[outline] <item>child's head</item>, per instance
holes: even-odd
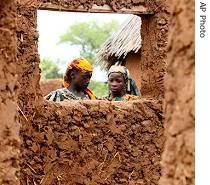
[[[92,66],[86,59],[82,58],[78,58],[69,63],[65,73],[64,76],[64,81],[63,83],[64,87],[69,87],[70,85],[70,84],[76,87],[76,88],[85,89],[86,89],[90,81],[90,77],[91,79],[93,69]]]
[[[108,72],[108,85],[110,93],[114,96],[116,96],[120,97],[126,94],[127,82],[128,82],[129,74],[128,70],[127,68],[123,66],[118,66],[115,65],[111,66]]]

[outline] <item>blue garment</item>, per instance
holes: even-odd
[[[115,101],[123,101],[123,98],[121,97],[117,97],[116,96]]]
[[[140,96],[140,92],[134,80],[130,78],[128,80],[128,84],[127,93],[130,94],[138,96]]]

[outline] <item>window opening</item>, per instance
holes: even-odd
[[[97,53],[108,38],[116,32],[122,24],[126,22],[132,14],[100,13],[85,13],[42,10],[38,10],[38,15],[37,19],[39,36],[38,49],[41,61],[40,66],[42,70],[40,84],[44,95],[48,94],[51,91],[61,87],[63,75],[69,62],[76,58],[81,57],[87,58],[92,63],[94,67],[90,85],[89,86],[98,97],[107,95],[107,72],[104,68],[102,69],[98,63],[97,65]],[[101,29],[103,28],[105,33],[103,35]],[[86,40],[81,40],[85,37]],[[91,25],[93,29],[91,32]],[[86,45],[87,42],[91,42],[90,43]]]
[[[79,57],[83,54],[82,49],[85,49],[85,53],[90,51],[89,45],[85,48],[83,48],[77,44],[79,42],[78,35],[71,37],[71,42],[65,41],[65,39],[68,40],[67,36],[71,29],[75,29],[80,28],[86,30],[85,26],[89,25],[90,27],[95,25],[98,28],[99,32],[104,25],[104,27],[108,38],[115,29],[111,28],[107,28],[112,26],[116,28],[124,22],[128,18],[130,14],[116,14],[108,13],[110,14],[100,13],[88,13],[70,12],[66,12],[43,10],[38,10],[37,22],[39,35],[38,50],[40,57],[41,61],[40,66],[42,68],[41,79],[43,85],[45,79],[45,88],[47,88],[47,83],[49,83],[49,89],[44,92],[45,95],[47,91],[58,88],[62,77],[65,70],[68,62],[74,59]],[[93,75],[91,79],[91,87],[96,86],[95,89],[96,93],[100,96],[107,94],[107,84],[106,86],[107,77],[106,71],[101,69],[100,66],[93,62],[94,68]],[[97,45],[100,41],[98,37],[105,35],[94,32],[98,29],[94,28],[94,30],[91,34],[88,39],[92,39],[92,43]],[[74,33],[77,31],[74,30],[70,32]],[[108,32],[109,29],[112,32]],[[76,44],[71,44],[74,42]],[[53,79],[55,80],[48,80]]]

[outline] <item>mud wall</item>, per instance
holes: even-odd
[[[91,105],[86,102],[70,105],[61,106],[57,104],[52,105],[42,100],[38,83],[40,78],[38,65],[39,61],[37,50],[37,41],[38,35],[36,29],[36,1],[21,1],[24,5],[17,1],[18,17],[18,27],[17,31],[18,41],[18,61],[16,60],[15,33],[15,12],[14,1],[0,1],[0,32],[1,46],[0,64],[1,70],[0,121],[0,146],[4,153],[0,152],[0,184],[18,184],[17,177],[18,164],[17,159],[19,141],[18,134],[19,125],[16,120],[16,112],[17,106],[20,114],[19,119],[23,126],[21,134],[23,140],[22,155],[26,158],[21,158],[22,172],[21,179],[23,183],[39,181],[46,184],[52,181],[59,183],[66,180],[63,171],[67,172],[70,166],[75,168],[80,165],[79,177],[87,177],[86,185],[99,177],[94,174],[82,173],[84,169],[95,171],[94,165],[99,164],[97,173],[102,176],[110,172],[103,180],[112,183],[121,180],[126,184],[130,179],[130,184],[156,184],[160,174],[159,160],[157,156],[161,154],[163,138],[162,122],[162,108],[153,102],[144,101],[133,104],[116,104],[98,103]],[[159,184],[194,184],[194,58],[194,14],[194,2],[178,2],[174,0],[169,2],[173,16],[171,22],[172,30],[169,35],[168,58],[167,93],[166,95],[167,115],[166,123],[168,140],[166,144],[162,162],[163,168],[163,176]],[[18,106],[15,105],[17,87],[16,72],[19,76],[20,90]],[[88,151],[99,151],[93,160],[85,149],[90,146]],[[67,137],[77,141],[75,145],[69,145],[65,142]],[[69,126],[70,137],[65,136],[64,130]],[[75,180],[78,174],[71,174],[69,169],[68,175]],[[71,154],[65,153],[68,147],[75,151]],[[110,154],[103,156],[103,146]],[[122,144],[116,140],[125,142],[130,141],[130,145]],[[136,171],[139,167],[134,160],[140,160],[139,164],[142,168]],[[90,161],[90,166],[83,165],[85,160]],[[143,160],[143,164],[140,155],[147,155]],[[134,142],[144,142],[139,146]],[[153,165],[146,169],[148,163]],[[132,161],[125,165],[124,161]],[[148,139],[152,144],[148,146]],[[81,153],[78,153],[79,149],[83,149]],[[35,155],[38,150],[41,154]],[[98,129],[99,124],[103,129]],[[88,125],[85,119],[89,119]],[[60,171],[57,169],[60,163]],[[117,173],[114,169],[120,169]],[[69,163],[65,162],[66,157]],[[39,167],[45,164],[44,168]],[[116,133],[119,137],[114,137]],[[142,137],[141,141],[137,140]]]
[[[95,2],[99,5],[106,3],[110,5],[114,11],[120,8],[129,6],[132,7],[132,3],[137,4],[143,2],[111,1],[82,1],[81,3],[78,1],[25,1],[17,1],[18,25],[17,31],[18,41],[18,58],[20,90],[18,96],[18,104],[22,112],[19,117],[22,126],[20,133],[22,142],[20,163],[21,169],[20,176],[21,184],[60,184],[58,183],[69,184],[73,183],[82,184],[128,184],[157,184],[161,174],[160,169],[160,157],[164,140],[163,133],[162,103],[146,103],[147,101],[125,104],[114,103],[111,106],[109,102],[102,104],[98,102],[80,103],[62,106],[58,104],[52,104],[44,102],[40,89],[39,83],[40,77],[38,47],[38,34],[36,27],[37,9],[50,2],[65,8],[76,8],[81,4],[86,10]],[[147,97],[160,98],[164,96],[160,93],[157,97],[151,92],[155,89],[150,88],[150,91],[144,91]],[[162,4],[158,4],[151,3],[151,7],[157,10],[165,11]],[[146,67],[146,61],[151,61],[149,56],[143,60]],[[149,19],[147,26],[149,26],[151,19]],[[147,50],[152,45],[147,45]],[[147,57],[145,53],[142,57]],[[150,80],[145,86],[150,84]]]
[[[16,103],[17,99],[16,95],[17,91],[17,73],[16,69],[17,65],[16,63],[17,61],[16,56],[17,52],[16,41],[16,8],[14,5],[14,0],[8,1],[0,1],[0,184],[14,185],[19,184],[18,175],[19,168],[18,163],[18,156],[20,143],[19,138],[19,124],[17,121],[16,113],[17,107]]]
[[[40,80],[40,88],[44,97],[46,95],[49,93],[54,90],[62,87],[62,79],[50,79],[46,80]]]
[[[129,69],[131,74],[133,74],[133,78],[135,79],[143,97],[151,98],[164,98],[165,85],[164,80],[164,76],[166,72],[166,52],[168,29],[168,23],[169,13],[165,1],[147,1],[147,4],[150,8],[154,14],[152,15],[141,15],[142,22],[141,31],[142,42],[142,46],[139,52],[135,54],[136,53],[130,53],[127,61],[126,65]]]
[[[162,111],[161,103],[150,100],[143,100],[127,104],[123,102],[113,103],[108,103],[105,101],[84,101],[80,102],[74,101],[70,104],[66,102],[61,105],[47,102],[37,107],[37,109],[34,113],[34,122],[30,125],[24,125],[22,129],[23,145],[24,148],[23,155],[24,160],[21,166],[21,184],[24,185],[33,183],[46,185],[59,184],[82,184],[86,185],[103,184],[134,184],[132,185],[142,184],[146,185],[157,184],[161,174],[160,162],[164,139],[164,134]]]
[[[171,14],[169,38],[168,43],[168,54],[167,58],[168,66],[168,73],[166,77],[166,121],[165,123],[167,130],[166,134],[167,138],[162,161],[163,169],[163,177],[161,178],[160,185],[170,184],[171,185],[195,185],[195,145],[194,141],[195,137],[195,102],[194,98],[195,94],[194,88],[195,88],[194,82],[195,74],[195,57],[194,26],[194,1],[188,1],[174,0],[169,2]]]
[[[141,64],[141,52],[137,52],[139,53],[134,54],[136,53],[131,53],[129,54],[126,62],[126,66],[129,70],[131,78],[133,78],[135,80],[136,84],[140,91],[142,90],[142,86],[141,85],[142,80],[141,73],[142,75]]]

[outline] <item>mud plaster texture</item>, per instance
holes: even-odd
[[[82,184],[86,185],[101,184],[134,184],[132,185],[142,184],[146,185],[157,184],[161,174],[160,163],[161,156],[164,140],[164,133],[162,111],[161,103],[153,100],[142,100],[128,104],[124,102],[112,103],[108,103],[105,101],[86,101],[80,102],[72,101],[70,105],[66,102],[61,106],[58,104],[46,102],[37,107],[33,117],[33,123],[22,127],[21,134],[23,141],[23,160],[21,166],[21,185],[34,183],[47,185],[60,184]]]
[[[129,68],[130,72],[137,83],[143,97],[154,98],[158,99],[160,98],[164,98],[164,94],[165,88],[164,78],[166,71],[166,52],[168,29],[168,21],[169,13],[165,1],[147,1],[147,7],[155,13],[152,15],[141,15],[142,22],[141,31],[142,42],[142,46],[139,52],[135,54],[136,53],[130,53],[126,65]]]
[[[84,164],[77,161],[90,159],[85,151],[83,152],[81,157],[75,158],[75,163],[56,164],[52,171],[45,175],[42,168],[38,169],[43,163],[56,158],[56,154],[60,159],[65,159],[65,155],[61,155],[63,142],[58,142],[66,139],[62,134],[64,130],[58,130],[66,125],[74,123],[75,127],[71,128],[70,132],[74,136],[70,136],[78,141],[69,147],[78,151],[76,147],[83,149],[87,146],[82,143],[88,143],[88,138],[92,135],[95,139],[97,149],[90,147],[93,151],[102,148],[100,144],[113,143],[111,139],[117,139],[112,136],[117,133],[106,133],[107,137],[100,138],[93,134],[93,127],[99,135],[105,130],[111,126],[108,118],[107,117],[108,124],[103,126],[101,130],[97,128],[98,121],[102,119],[101,124],[105,122],[102,118],[105,117],[104,113],[96,114],[98,109],[90,114],[100,116],[99,120],[89,115],[83,116],[83,112],[78,111],[85,110],[89,111],[88,103],[79,103],[79,105],[69,105],[61,106],[57,104],[50,104],[42,101],[42,96],[39,85],[39,60],[37,49],[38,34],[36,28],[36,12],[37,6],[36,1],[20,1],[17,2],[18,17],[18,27],[17,31],[18,41],[18,66],[15,65],[16,57],[15,36],[15,7],[11,5],[14,1],[1,1],[0,2],[0,22],[1,54],[0,73],[1,77],[0,114],[1,127],[0,138],[0,147],[4,149],[4,155],[0,152],[0,180],[1,184],[19,184],[16,180],[16,174],[18,167],[17,157],[18,151],[18,125],[16,119],[16,108],[13,104],[16,100],[16,91],[17,87],[15,79],[16,75],[14,71],[19,74],[18,81],[20,86],[18,99],[19,111],[19,120],[23,126],[21,131],[22,141],[22,157],[20,157],[22,164],[22,183],[26,179],[31,182],[33,179],[38,181],[42,179],[46,183],[53,181],[58,184],[67,179],[60,174],[53,178],[49,176],[62,169],[68,169],[68,165],[74,167],[79,164]],[[167,141],[165,147],[165,151],[162,159],[163,175],[159,184],[190,184],[194,184],[194,71],[194,14],[194,6],[193,2],[185,2],[173,0],[169,2],[173,16],[171,20],[171,30],[169,36],[168,53],[168,68],[166,96],[167,114],[166,113]],[[133,159],[125,156],[127,151],[124,150],[121,158],[120,152],[112,153],[111,147],[106,146],[106,151],[111,151],[109,156],[103,158],[102,153],[95,157],[100,165],[98,173],[106,168],[109,170],[117,168],[109,168],[108,164],[115,166],[123,164],[122,157],[127,161]],[[116,115],[111,123],[114,127],[113,132],[120,129],[125,131],[127,117],[121,123],[116,120],[121,120],[118,116],[127,115],[126,111],[132,110],[133,104],[125,104],[125,111],[120,107],[117,113],[111,114],[111,118]],[[124,168],[120,173],[130,180],[134,180],[136,176],[135,169]],[[54,154],[40,155],[33,151],[39,150],[45,152],[44,147],[51,147],[59,153]],[[154,112],[154,116],[159,118],[154,121],[158,126],[161,121],[160,116],[156,116],[161,108],[155,108],[155,106],[149,106]],[[138,117],[132,120],[138,121],[134,125],[140,125],[139,128],[145,128],[144,120]],[[138,159],[134,151],[125,144],[121,147],[128,147],[130,154],[134,154],[134,160]],[[95,119],[95,122],[82,123],[81,120],[86,118]],[[104,106],[110,106],[112,111],[116,111],[117,104],[111,105],[105,103]],[[119,145],[114,145],[113,150],[117,148],[120,151],[121,142],[115,142]],[[152,9],[157,1],[147,1]],[[119,179],[109,175],[103,180]],[[76,155],[81,155],[76,152],[70,155],[71,159]],[[30,166],[30,162],[37,160],[34,166]],[[72,117],[76,110],[76,122]],[[52,135],[50,129],[51,127],[56,129]],[[137,103],[139,108],[146,102]],[[141,116],[150,114],[151,110],[146,112]],[[73,4],[77,4],[76,0],[71,3],[70,1],[66,3]],[[134,115],[129,113],[129,121]],[[33,159],[29,158],[30,155],[36,154]],[[119,139],[126,138],[129,135],[124,135]],[[37,143],[32,141],[37,141],[38,144],[32,147],[33,143]],[[161,7],[161,1],[159,1],[157,7]],[[133,129],[131,125],[127,130],[131,131]],[[56,0],[55,3],[66,4]],[[82,2],[88,7],[87,1]],[[121,3],[121,1],[110,1],[117,3]],[[75,178],[69,169],[69,174]],[[107,107],[104,112],[108,114]],[[141,170],[146,170],[144,165]],[[53,142],[57,147],[53,148]],[[68,146],[63,145],[64,150]],[[51,168],[45,166],[45,170]],[[155,165],[158,168],[159,162]],[[90,106],[92,110],[95,106]],[[60,121],[65,124],[60,125]],[[87,183],[90,178],[86,178]],[[92,176],[97,180],[98,177]],[[156,152],[157,155],[162,152]],[[54,156],[49,160],[50,156]],[[127,167],[134,163],[130,163]],[[140,180],[139,184],[143,184]],[[141,1],[134,1],[138,3]]]
[[[167,58],[168,64],[166,87],[166,133],[167,139],[162,158],[163,175],[160,182],[160,185],[164,185],[168,184],[173,185],[195,185],[195,111],[195,102],[194,98],[195,94],[194,87],[195,89],[195,80],[194,82],[195,74],[195,57],[194,26],[194,1],[188,1],[174,0],[170,2],[171,7],[170,7],[172,16],[170,22],[171,27],[170,28],[168,44],[168,54]]]
[[[16,62],[16,55],[17,51],[16,42],[16,9],[14,5],[14,1],[13,0],[9,1],[0,1],[0,184],[14,185],[19,184],[18,177],[18,169],[19,171],[18,162],[18,155],[20,146],[19,133],[19,124],[17,121],[16,112],[17,108],[16,104],[17,98],[17,85]]]
[[[112,184],[157,184],[161,174],[160,165],[160,156],[162,152],[164,138],[163,131],[162,101],[164,89],[160,86],[161,91],[159,93],[153,88],[146,87],[155,82],[149,79],[143,86],[147,90],[143,91],[143,96],[152,99],[148,100],[143,99],[135,103],[115,103],[91,101],[87,102],[73,102],[68,105],[53,104],[44,101],[41,89],[39,84],[40,76],[38,48],[37,15],[37,9],[50,2],[59,5],[59,7],[66,7],[77,8],[81,3],[87,10],[93,2],[99,5],[106,3],[110,5],[114,11],[121,7],[127,7],[129,2],[137,5],[143,2],[141,1],[110,1],[31,1],[22,0],[17,2],[17,32],[18,42],[17,46],[18,50],[18,80],[20,87],[18,93],[18,105],[21,111],[18,117],[22,126],[20,132],[21,139],[22,143],[21,147],[20,166],[20,180],[22,185],[29,184]],[[155,21],[145,16],[148,28],[152,24],[156,24],[150,27],[156,27],[158,23],[159,17],[166,17],[167,12],[165,8],[164,1],[146,1],[144,4],[156,13]],[[165,50],[163,42],[163,46],[153,52],[160,57],[160,68],[156,71],[161,71],[160,78],[162,81],[165,70],[164,54]],[[143,52],[143,71],[146,72],[151,59],[149,54],[145,51],[149,49],[152,44],[147,46]],[[151,42],[155,41],[154,44],[160,43],[156,34],[152,34]],[[163,21],[163,26],[168,24]],[[163,31],[164,37],[167,32]]]

